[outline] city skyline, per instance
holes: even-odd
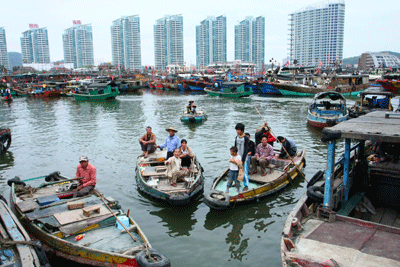
[[[153,26],[158,19],[166,15],[183,14],[184,61],[189,65],[196,65],[196,38],[195,27],[207,17],[224,15],[227,19],[227,61],[234,61],[234,25],[248,16],[264,16],[266,21],[265,38],[265,62],[272,58],[276,59],[280,64],[288,55],[288,28],[289,14],[305,7],[318,3],[318,1],[284,1],[268,4],[263,1],[222,1],[217,3],[206,0],[202,3],[188,3],[184,1],[149,1],[140,5],[127,1],[119,1],[112,3],[105,1],[74,1],[56,3],[46,0],[36,3],[18,1],[5,3],[3,7],[4,15],[0,24],[6,31],[8,52],[21,52],[19,38],[32,22],[48,29],[50,52],[51,61],[63,60],[62,32],[71,25],[71,21],[80,20],[91,24],[93,28],[93,40],[95,64],[102,62],[112,62],[110,27],[113,21],[121,17],[136,14],[140,17],[141,23],[142,65],[154,65],[154,39]],[[358,56],[367,51],[399,51],[395,34],[384,35],[379,33],[384,29],[398,29],[399,22],[393,20],[400,9],[400,5],[397,1],[386,0],[377,5],[363,1],[345,1],[346,6],[343,57]]]

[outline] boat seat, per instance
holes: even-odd
[[[268,164],[270,165],[266,166],[266,172],[268,173],[272,173],[275,168],[275,165],[273,164]]]
[[[95,206],[85,207],[87,208],[82,208],[82,209],[84,216],[89,217],[91,212],[99,214],[100,212],[100,207],[103,205],[93,205]]]

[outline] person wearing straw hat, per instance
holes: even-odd
[[[187,113],[192,114],[196,113],[196,105],[194,105],[194,101],[192,99],[191,101],[190,99],[189,104],[187,107]]]
[[[169,136],[166,139],[165,143],[155,147],[158,148],[163,149],[165,146],[167,149],[167,158],[165,159],[168,159],[173,156],[173,151],[181,146],[181,142],[179,137],[175,134],[178,132],[173,126],[171,126],[165,130],[168,132],[169,132]]]
[[[89,164],[89,161],[87,156],[82,155],[79,159],[79,163],[80,163],[77,167],[76,175],[73,179],[79,180],[79,185],[74,195],[74,197],[79,197],[87,195],[94,189],[97,181],[96,176],[96,168],[91,164]]]

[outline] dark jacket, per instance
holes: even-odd
[[[245,161],[248,153],[249,151],[249,146],[250,140],[245,134],[244,138],[245,138],[244,146],[244,150],[243,155],[240,155],[242,159],[243,165]],[[235,146],[237,146],[236,141],[236,136],[235,139]]]
[[[255,155],[256,147],[254,142],[250,140],[249,143],[249,152],[251,152],[251,156],[254,156]]]

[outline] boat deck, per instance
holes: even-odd
[[[316,219],[309,219],[298,237],[298,242],[296,242],[296,246],[290,253],[307,255],[311,257],[322,259],[333,259],[341,266],[400,266],[400,246],[398,246],[400,239],[400,229],[390,227],[386,227],[381,224],[373,224],[371,225],[359,220],[358,224],[340,220],[330,223]],[[388,217],[392,217],[389,212],[386,216],[381,216],[380,221],[386,221]]]

